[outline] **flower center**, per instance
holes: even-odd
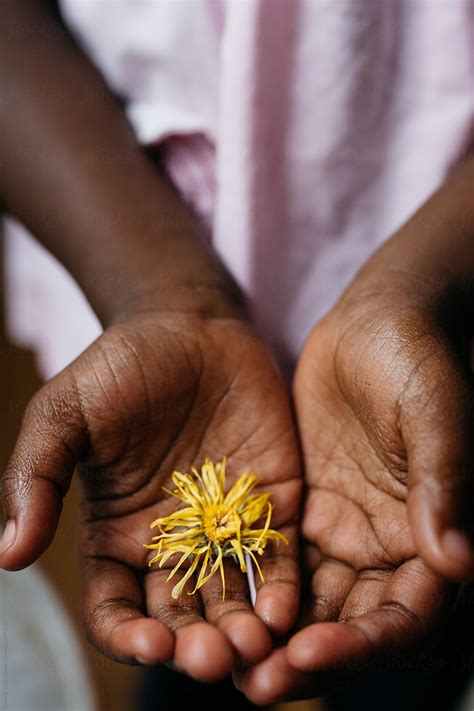
[[[234,509],[224,504],[216,504],[207,508],[204,514],[203,521],[204,532],[208,539],[213,543],[218,544],[225,540],[238,535],[241,525],[241,519]]]

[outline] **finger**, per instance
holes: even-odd
[[[373,570],[369,569],[360,572],[353,584],[349,593],[343,605],[340,610],[340,617],[345,620],[359,617],[378,608],[382,602],[387,585],[393,576],[393,569],[387,569]],[[337,621],[337,617],[332,621]]]
[[[252,463],[250,469],[258,473],[259,484],[254,492],[271,492],[272,515],[270,526],[288,538],[289,546],[284,542],[268,544],[262,557],[257,556],[257,562],[261,569],[263,582],[259,576],[257,566],[253,562],[252,569],[257,589],[255,612],[264,622],[272,634],[279,636],[286,634],[294,624],[298,613],[300,590],[300,573],[298,557],[298,540],[296,528],[299,521],[302,484],[298,451],[294,440],[293,427],[289,427],[281,435],[267,452],[271,452],[268,460],[262,461],[251,456],[246,460]],[[241,468],[239,461],[235,458],[230,460],[237,471]],[[275,455],[275,446],[282,448],[282,459]],[[241,448],[240,454],[250,450],[248,441],[245,448]],[[289,450],[292,456],[287,456]]]
[[[83,606],[85,627],[90,640],[99,650],[112,659],[126,663],[157,664],[170,659],[173,654],[175,640],[171,631],[159,620],[147,618],[143,612],[143,598],[136,572],[127,566],[109,559],[93,558],[85,558],[83,568]]]
[[[310,622],[328,622],[338,620],[342,609],[351,590],[357,578],[357,573],[349,566],[342,562],[331,560],[321,560],[311,580],[311,589],[309,593],[309,601],[308,610],[304,618],[299,620],[299,625]]]
[[[273,651],[271,655],[263,661],[247,670],[234,672],[233,679],[236,686],[250,701],[257,705],[268,705],[297,699],[312,698],[327,693],[334,684],[330,674],[322,674],[317,676],[305,674],[291,666],[288,661],[285,648],[280,648]]]
[[[0,545],[0,567],[9,570],[22,569],[35,561],[49,546],[54,536],[62,506],[62,500],[68,489],[75,464],[85,446],[85,433],[81,418],[80,409],[74,389],[67,385],[67,376],[59,376],[58,380],[42,388],[32,400],[25,413],[20,433],[2,481],[2,498],[7,523]]]
[[[256,616],[251,603],[247,578],[234,561],[224,560],[225,594],[224,600],[220,576],[214,575],[200,590],[204,606],[206,619],[224,632],[231,642],[241,661],[245,664],[255,663],[266,657],[272,649],[272,642],[268,629],[261,619]]]
[[[467,580],[474,576],[474,547],[466,531],[472,526],[472,502],[474,498],[474,436],[470,387],[460,374],[460,368],[451,362],[449,357],[441,353],[426,360],[426,367],[421,371],[401,405],[400,425],[408,456],[408,515],[417,550],[432,568],[447,577],[456,580]],[[426,393],[426,383],[430,383],[430,390]]]
[[[258,559],[263,579],[259,576],[258,571],[254,569],[254,575],[257,587],[257,594],[255,606],[255,612],[265,623],[271,632],[277,636],[284,636],[295,623],[299,608],[300,590],[300,574],[298,556],[297,530],[293,525],[277,529],[288,539],[288,546],[284,543],[269,545],[262,558]]]
[[[432,621],[436,619],[448,601],[444,584],[437,575],[428,569],[420,559],[412,559],[395,572],[376,609],[351,619],[309,626],[297,633],[288,643],[288,660],[293,667],[306,672],[357,664],[368,668],[384,653],[397,653],[423,641],[429,632]]]
[[[172,598],[171,592],[173,587],[183,577],[183,573],[177,572],[171,581],[166,581],[170,570],[152,570],[145,576],[145,589],[148,614],[155,619],[159,620],[175,633],[176,639],[174,658],[174,664],[178,669],[200,681],[210,682],[220,680],[230,673],[234,665],[234,653],[231,643],[224,633],[205,621],[202,615],[201,602],[199,593],[191,594],[196,583],[192,578],[187,582],[180,597],[176,600]]]

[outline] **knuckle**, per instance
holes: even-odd
[[[119,610],[126,608],[132,608],[133,606],[129,598],[119,597],[108,598],[97,603],[88,611],[86,612],[85,621],[88,627],[92,628],[103,625],[108,619],[112,615]]]
[[[404,605],[394,600],[386,600],[381,606],[381,610],[391,616],[396,624],[408,633],[410,637],[423,635],[426,631],[426,625],[419,615]]]
[[[131,600],[122,597],[106,598],[95,604],[88,609],[83,609],[83,624],[87,638],[93,645],[102,650],[104,650],[113,631],[120,623],[136,617],[136,607]]]
[[[314,618],[319,621],[337,620],[340,613],[340,606],[322,594],[319,594],[314,596],[313,605],[313,610]]]
[[[18,452],[15,452],[12,457],[0,482],[0,491],[3,502],[8,511],[12,509],[15,503],[27,498],[31,490],[32,484],[32,466],[28,457],[19,460]]]
[[[7,511],[11,511],[13,508],[16,501],[20,498],[28,493],[30,486],[30,479],[22,474],[21,471],[15,472],[12,468],[8,467],[0,483],[0,492],[3,504]]]
[[[195,622],[198,616],[194,605],[183,602],[179,604],[174,604],[170,602],[165,602],[157,609],[153,610],[153,616],[160,620],[162,623],[172,631],[191,622]]]
[[[56,461],[56,465],[62,468],[65,463],[77,459],[78,449],[82,449],[85,442],[84,435],[86,434],[81,411],[74,390],[61,384],[57,384],[53,382],[42,387],[33,397],[27,407],[23,421],[21,436],[19,442],[20,449],[23,460],[27,459],[31,451],[39,451],[46,453]]]
[[[41,388],[33,397],[27,407],[25,414],[25,420],[36,422],[42,429],[51,428],[63,428],[77,421],[77,403],[74,394],[70,389],[59,386],[53,381]]]

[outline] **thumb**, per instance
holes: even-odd
[[[86,437],[77,395],[71,377],[64,371],[36,394],[27,407],[17,441],[2,481],[2,497],[6,524],[0,543],[0,567],[9,570],[21,569],[33,563],[48,547],[53,540],[62,507],[62,500],[68,489],[75,464],[85,446]]]
[[[447,578],[460,581],[472,579],[474,575],[474,548],[471,533],[474,520],[474,440],[471,387],[458,366],[443,356],[433,359],[428,371],[418,372],[417,384],[400,408],[400,429],[406,446],[408,458],[408,517],[417,550],[431,568]]]

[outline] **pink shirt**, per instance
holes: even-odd
[[[331,306],[368,256],[416,210],[472,148],[474,105],[474,0],[115,0],[61,0],[65,20],[113,89],[126,100],[128,116],[141,143],[161,143],[170,177],[208,225],[212,242],[250,299],[256,324],[289,372],[311,327]],[[68,275],[17,227],[8,229],[9,323],[13,337],[37,349],[44,374],[51,375],[68,362],[99,333],[97,321]]]

